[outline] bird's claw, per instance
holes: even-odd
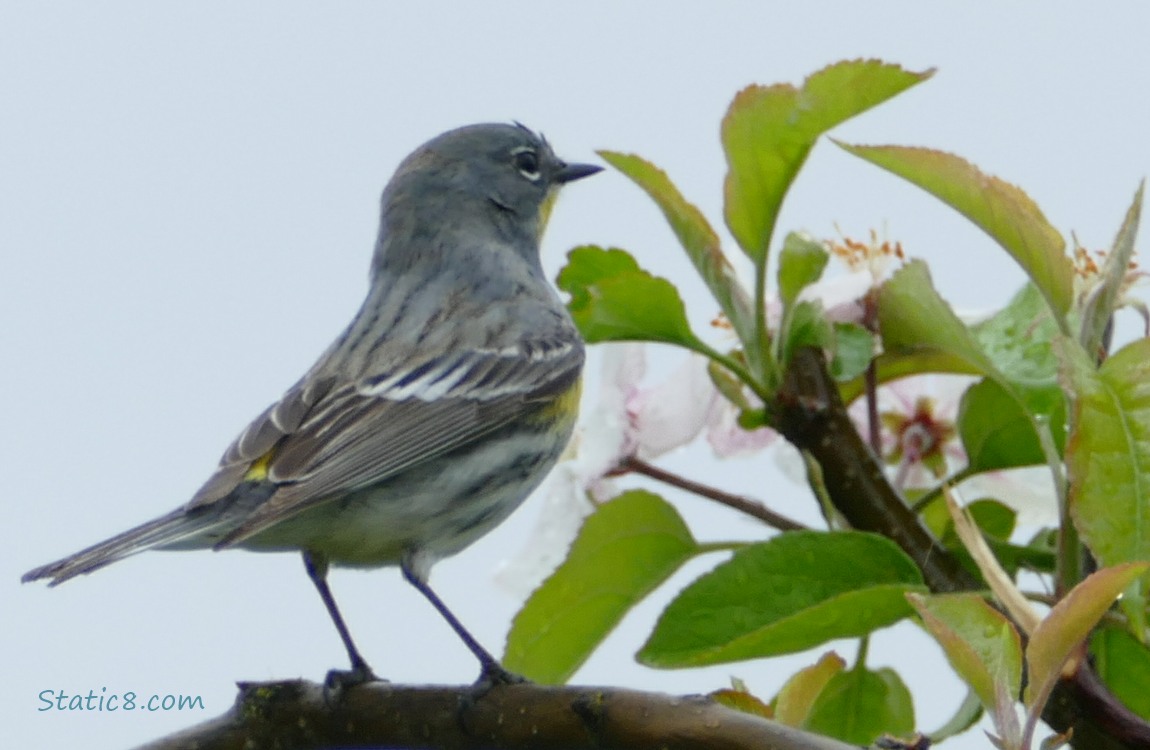
[[[385,682],[387,681],[377,676],[366,662],[359,662],[349,670],[332,670],[327,673],[324,682],[324,698],[329,705],[337,704],[345,691],[360,685],[372,682]]]

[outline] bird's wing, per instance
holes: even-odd
[[[269,481],[279,486],[273,496],[249,513],[241,525],[221,541],[219,547],[233,544],[311,506],[384,480],[413,466],[473,442],[569,390],[580,375],[584,352],[579,342],[560,340],[519,345],[505,349],[456,352],[412,365],[393,373],[380,373],[353,383],[317,380],[300,384],[253,422],[230,447],[218,471],[191,503],[210,503],[225,497],[242,481]]]

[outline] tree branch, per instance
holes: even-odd
[[[778,530],[784,531],[805,530],[806,526],[783,515],[771,510],[758,501],[739,495],[724,492],[655,466],[636,457],[627,457],[619,464],[619,471],[628,471],[643,475],[706,498],[749,515]]]
[[[819,349],[805,348],[794,353],[773,409],[774,422],[789,441],[811,453],[822,466],[825,485],[833,503],[855,529],[880,533],[892,539],[918,564],[930,589],[936,593],[976,589],[983,587],[926,528],[887,479],[884,470],[850,421],[836,385],[827,370],[824,353]],[[1150,750],[1150,725],[1123,705],[1103,684],[1091,666],[1084,662],[1071,677],[1060,680],[1044,709],[1042,718],[1061,734],[1073,728],[1073,746],[1091,750]]]
[[[506,750],[561,747],[573,750],[610,748],[688,750],[852,750],[852,746],[728,708],[704,696],[681,697],[610,688],[541,686],[532,684],[498,685],[483,693],[470,686],[407,686],[380,682],[356,686],[329,704],[321,685],[305,681],[241,685],[235,706],[223,716],[143,746],[139,750],[243,750],[250,748],[360,748],[364,747],[465,749],[497,747]]]
[[[794,353],[773,407],[773,422],[784,436],[797,447],[812,454],[822,468],[824,484],[833,504],[854,528],[879,533],[895,541],[918,565],[931,591],[944,592],[977,589],[982,584],[959,563],[958,559],[937,540],[913,512],[887,478],[882,465],[859,434],[847,412],[836,385],[826,368],[825,357],[820,349],[804,348]]]

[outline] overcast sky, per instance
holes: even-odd
[[[735,91],[750,83],[792,82],[840,58],[879,57],[916,70],[938,67],[936,77],[834,132],[848,142],[927,145],[953,151],[1030,192],[1055,226],[1093,248],[1109,244],[1140,180],[1149,173],[1150,67],[1145,60],[1148,11],[1141,4],[997,3],[829,3],[510,3],[39,2],[9,0],[0,7],[0,382],[3,395],[0,592],[5,733],[22,747],[122,748],[220,714],[230,706],[236,680],[319,678],[346,657],[296,555],[148,553],[55,590],[17,583],[20,573],[169,510],[194,493],[238,430],[298,378],[362,301],[381,186],[404,155],[440,131],[471,122],[518,120],[544,132],[562,157],[585,162],[599,148],[638,152],[666,169],[688,197],[721,226],[719,121]],[[823,142],[785,205],[780,228],[861,237],[874,227],[930,263],[938,286],[957,307],[1001,306],[1023,277],[989,240],[933,199]],[[394,570],[332,574],[335,593],[368,661],[395,682],[466,682],[476,675],[473,659]],[[567,189],[544,244],[544,265],[555,272],[569,247],[590,242],[626,247],[651,269],[681,283],[695,321],[715,314],[652,204],[623,177],[609,172]],[[640,607],[576,677],[578,682],[693,692],[722,688],[734,674],[768,698],[788,674],[818,654],[679,673],[650,671],[632,662],[663,601],[714,559],[691,565],[657,600]],[[437,566],[432,583],[482,641],[498,652],[517,601],[493,582],[498,565],[527,541],[539,507],[530,501],[514,518],[468,551]],[[920,729],[939,726],[964,694],[931,644],[910,625],[874,636],[869,663],[900,668],[916,697]],[[715,464],[701,447],[668,458],[667,465],[758,497],[797,517],[812,514],[806,492],[751,461]],[[193,714],[39,712],[41,690],[100,691],[202,695],[207,709]],[[688,499],[681,504],[701,539],[753,538],[756,525]],[[984,747],[974,733],[948,747]]]

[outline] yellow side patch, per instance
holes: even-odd
[[[582,377],[569,388],[542,406],[536,414],[535,419],[545,422],[566,421],[574,421],[577,415],[582,391]]]
[[[244,481],[261,481],[266,480],[269,474],[269,467],[274,453],[270,451],[265,454],[253,462],[244,476]]]

